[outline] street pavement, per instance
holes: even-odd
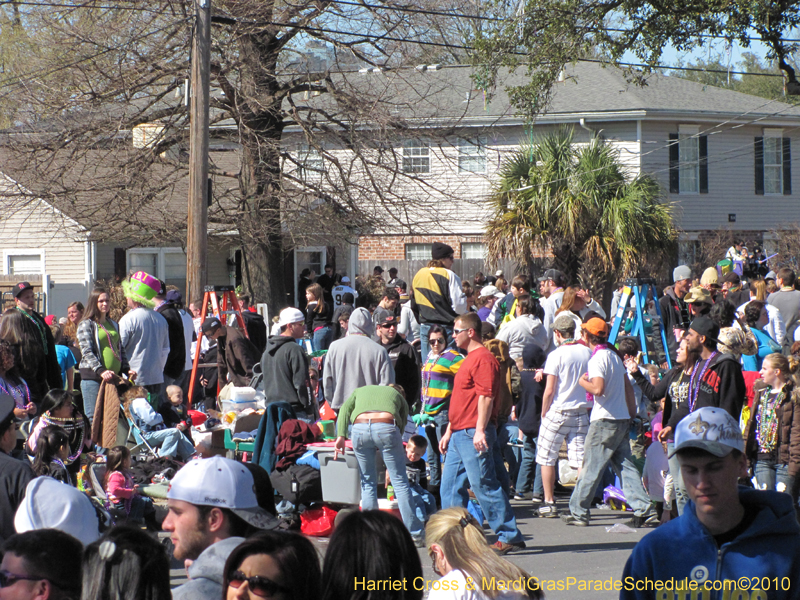
[[[580,581],[591,581],[594,588],[600,580],[608,587],[611,580],[620,579],[624,565],[634,545],[652,529],[638,529],[631,533],[611,533],[606,531],[606,527],[625,522],[632,517],[632,513],[592,509],[592,518],[589,527],[574,527],[565,525],[560,519],[537,518],[534,505],[529,501],[512,501],[519,528],[525,537],[527,548],[510,554],[506,558],[540,580],[562,583],[564,589],[545,589],[545,596],[548,600],[585,599],[618,599],[618,593],[610,590],[590,591],[578,589]],[[439,577],[433,572],[430,558],[425,549],[419,549],[425,580],[434,581]],[[174,559],[171,572],[173,586],[185,582],[185,571]],[[311,538],[323,557],[328,543],[328,538]],[[566,513],[569,495],[557,496],[558,508]],[[488,526],[485,531],[490,542],[496,541]]]

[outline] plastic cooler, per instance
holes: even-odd
[[[333,448],[316,448],[320,466],[323,501],[327,502],[359,505],[361,498],[360,474],[356,457],[351,451],[339,456],[334,460]]]

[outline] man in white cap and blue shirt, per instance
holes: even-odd
[[[681,516],[665,524],[643,538],[634,549],[623,571],[621,599],[680,598],[699,597],[717,600],[724,598],[770,599],[800,598],[800,531],[791,494],[773,491],[761,491],[738,486],[739,478],[748,478],[748,464],[744,452],[744,442],[737,422],[725,409],[703,406],[682,419],[676,428],[673,453],[679,460],[685,487],[691,501]],[[654,590],[653,583],[674,580],[678,586],[667,592]],[[703,590],[701,596],[691,590]]]
[[[162,525],[163,529],[170,533],[174,558],[185,561],[189,579],[187,583],[173,590],[172,600],[219,600],[222,596],[223,567],[229,555],[253,529],[274,529],[280,522],[257,504],[254,477],[245,466],[235,461],[221,457],[189,461],[173,478],[167,496],[169,512]]]

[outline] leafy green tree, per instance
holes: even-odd
[[[573,280],[579,277],[609,284],[616,278],[635,275],[646,261],[656,262],[661,258],[668,262],[674,253],[677,236],[672,217],[674,207],[665,201],[658,181],[644,173],[629,179],[614,147],[596,138],[586,145],[574,144],[572,129],[564,129],[539,138],[531,146],[521,148],[505,161],[491,198],[495,213],[487,227],[488,255],[512,258],[524,265],[534,253],[552,252],[554,265]]]

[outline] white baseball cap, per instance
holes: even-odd
[[[171,482],[167,495],[167,499],[184,501],[194,505],[209,506],[228,509],[251,525],[261,529],[274,529],[279,523],[278,519],[259,506],[256,498],[254,478],[248,469],[238,462],[218,456],[205,459],[194,459],[179,470]]]
[[[493,285],[489,285],[485,286],[481,289],[479,297],[481,298],[493,296],[497,298],[502,298],[506,295],[499,291],[497,287]]]
[[[349,277],[347,276],[343,276],[341,279],[341,283],[350,283],[351,281]]]
[[[294,323],[304,321],[305,318],[302,312],[296,308],[290,307],[282,310],[279,315],[279,320],[278,325],[281,327]]]
[[[721,458],[726,456],[735,449],[744,453],[744,443],[741,431],[737,422],[726,410],[714,407],[702,407],[683,418],[677,426],[674,439],[674,448],[669,457],[674,456],[676,452],[688,448],[699,448]]]

